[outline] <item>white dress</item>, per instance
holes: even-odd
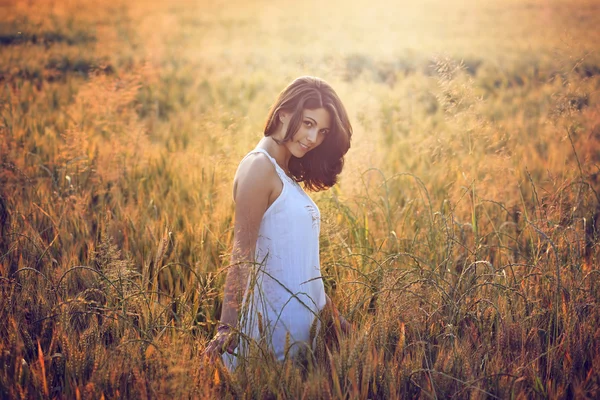
[[[310,346],[310,331],[317,314],[325,306],[326,300],[320,268],[319,249],[320,213],[318,208],[297,182],[288,177],[266,150],[257,147],[246,156],[259,152],[265,154],[271,162],[283,184],[282,192],[266,211],[262,219],[256,244],[255,263],[248,282],[240,319],[240,340],[234,356],[224,352],[223,359],[229,369],[234,369],[239,363],[241,357],[247,357],[252,346],[257,345],[266,350],[273,352],[276,359],[281,361],[295,354],[303,346]],[[289,341],[286,347],[286,341],[289,334]],[[317,329],[321,326],[317,321]]]

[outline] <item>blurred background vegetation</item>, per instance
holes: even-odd
[[[110,1],[0,1],[0,321],[0,398],[411,398],[598,397],[600,390],[599,226],[600,220],[600,2],[593,0],[302,1]],[[316,75],[330,82],[347,106],[355,131],[339,186],[312,195],[322,212],[321,257],[326,290],[357,330],[309,363],[263,361],[233,375],[201,355],[215,330],[232,236],[233,206],[230,186],[238,162],[260,139],[268,108],[281,89],[299,75]]]

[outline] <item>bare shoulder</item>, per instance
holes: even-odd
[[[235,201],[241,195],[264,196],[268,198],[276,185],[278,178],[274,167],[272,163],[265,154],[259,152],[248,155],[240,164],[234,177],[233,196]]]

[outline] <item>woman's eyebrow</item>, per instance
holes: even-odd
[[[314,119],[308,116],[304,116],[304,118],[311,120],[315,125],[318,125],[317,121]],[[330,129],[330,127],[324,127],[326,128],[322,128],[325,129]]]

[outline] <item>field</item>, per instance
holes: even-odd
[[[600,391],[600,1],[582,0],[265,1],[261,0],[3,1],[0,9],[0,398],[345,398],[599,398]],[[299,75],[316,75],[332,84],[348,109],[355,133],[338,186],[312,195],[321,210],[321,267],[327,292],[355,328],[352,334],[320,348],[313,361],[276,363],[267,358],[233,374],[203,357],[203,349],[216,330],[232,240],[233,204],[230,187],[238,162],[260,139],[269,106],[283,87]]]

